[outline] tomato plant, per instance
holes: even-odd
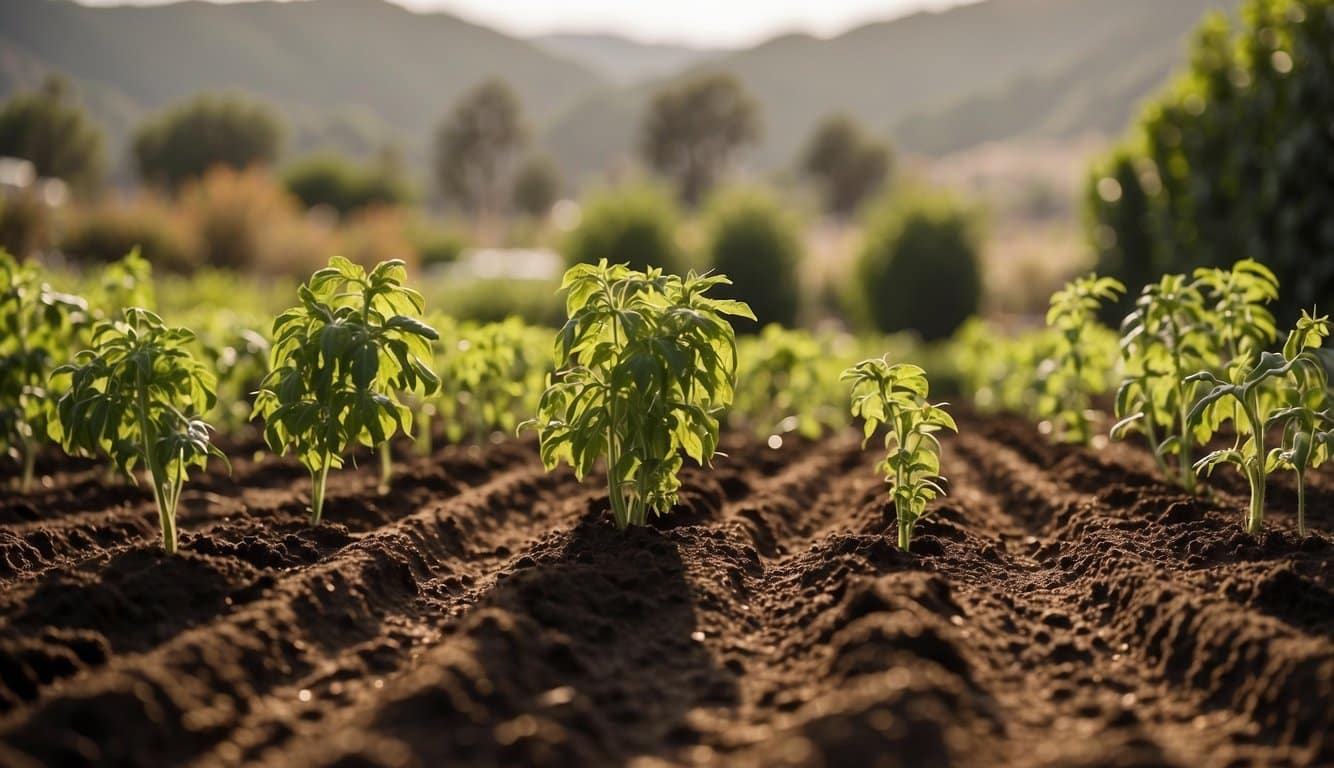
[[[745,337],[739,340],[738,365],[738,387],[732,411],[760,438],[794,431],[805,437],[816,439],[828,429],[844,424],[845,393],[839,378],[840,371],[856,357],[841,363],[844,357],[837,349],[836,339],[818,336],[772,324],[765,327],[758,336]]]
[[[73,363],[57,369],[57,375],[69,375],[69,389],[60,397],[56,407],[57,418],[50,425],[50,435],[72,453],[108,455],[115,466],[132,478],[135,468],[147,467],[159,513],[163,547],[169,553],[175,552],[177,543],[176,516],[182,488],[191,467],[204,468],[210,455],[226,461],[226,457],[211,443],[210,428],[199,416],[215,404],[214,376],[188,352],[195,335],[185,328],[167,327],[157,315],[141,308],[124,308],[121,320],[99,322],[93,330],[90,349],[80,352]]]
[[[597,265],[576,265],[566,272],[561,287],[567,291],[567,322],[557,335],[555,349],[556,375],[541,397],[537,418],[524,424],[538,430],[542,460],[549,469],[566,461],[581,479],[605,455],[611,508],[617,528],[646,523],[648,513],[666,514],[676,501],[683,453],[701,464],[708,464],[716,449],[719,431],[718,416],[733,400],[736,365],[735,335],[726,315],[755,319],[745,303],[708,297],[710,289],[731,283],[723,275],[670,276],[653,267],[643,272],[603,261]]]
[[[478,444],[491,432],[512,433],[520,423],[537,411],[540,396],[552,367],[549,330],[528,326],[516,317],[501,322],[477,325],[469,323],[454,326],[442,335],[441,395],[433,404],[445,423],[446,437],[456,442],[468,437]]]
[[[912,533],[917,522],[927,514],[927,504],[939,495],[943,495],[940,458],[941,448],[936,433],[942,430],[958,431],[954,419],[944,410],[945,404],[928,403],[929,383],[923,368],[910,364],[891,364],[883,358],[865,360],[844,372],[842,378],[852,384],[851,415],[864,419],[865,445],[882,424],[889,426],[885,436],[886,457],[877,467],[885,475],[895,507],[898,527],[898,546],[905,551],[910,551]]]
[[[1114,355],[1114,336],[1097,321],[1097,314],[1103,303],[1114,300],[1126,290],[1120,282],[1112,278],[1090,275],[1074,280],[1052,296],[1046,324],[1057,333],[1055,351],[1039,368],[1038,377],[1043,389],[1037,407],[1039,416],[1047,420],[1057,441],[1088,445],[1093,435],[1091,410],[1092,398],[1108,389]]]
[[[312,476],[311,525],[320,523],[329,470],[343,465],[343,452],[357,442],[371,448],[385,445],[396,432],[411,433],[412,412],[397,399],[400,391],[434,392],[439,382],[431,367],[431,342],[439,337],[435,330],[419,320],[424,305],[420,294],[403,285],[407,269],[398,259],[379,263],[371,272],[341,257],[335,257],[298,290],[301,304],[282,313],[273,324],[270,372],[263,379],[255,401],[254,417],[264,419],[266,443],[277,453],[293,451]]]
[[[0,445],[19,465],[18,485],[25,493],[33,483],[37,454],[46,442],[52,371],[72,356],[71,345],[75,334],[86,318],[87,305],[81,298],[53,291],[35,267],[21,264],[0,249]]]

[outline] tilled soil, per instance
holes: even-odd
[[[508,442],[486,450],[447,448],[428,458],[407,459],[390,495],[376,495],[370,469],[341,471],[331,483],[326,525],[311,530],[304,521],[309,478],[290,462],[236,460],[233,477],[211,472],[186,486],[180,556],[160,554],[151,497],[144,489],[108,484],[94,468],[61,471],[39,492],[0,503],[0,765],[193,765],[434,766],[453,765],[1032,766],[1334,766],[1334,478],[1317,477],[1307,507],[1315,533],[1296,537],[1291,486],[1275,482],[1268,533],[1253,538],[1240,530],[1246,488],[1225,474],[1211,499],[1192,499],[1157,480],[1145,453],[1121,444],[1096,452],[1047,445],[1026,424],[973,417],[944,447],[952,493],[920,527],[912,555],[900,552],[874,455],[851,433],[777,449],[733,438],[712,472],[688,471],[679,513],[647,528],[616,533],[605,518],[606,494],[596,477],[581,485],[567,472],[543,473],[531,442]]]

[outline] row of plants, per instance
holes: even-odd
[[[916,416],[903,415],[925,406],[925,374],[883,362],[844,369],[868,343],[771,327],[739,345],[729,317],[753,318],[745,303],[709,295],[731,281],[720,275],[674,275],[604,263],[572,267],[564,280],[568,320],[551,348],[551,332],[514,320],[480,325],[426,313],[424,296],[405,285],[408,272],[402,261],[386,261],[369,270],[337,256],[297,289],[298,302],[264,328],[263,310],[239,301],[229,308],[176,309],[200,330],[171,325],[148,307],[160,304],[149,264],[135,252],[81,282],[91,300],[53,290],[40,269],[1,255],[0,322],[7,332],[0,346],[0,424],[6,451],[18,461],[20,486],[32,484],[36,457],[52,441],[74,455],[101,457],[130,481],[142,472],[151,481],[167,552],[177,547],[176,512],[189,472],[226,457],[214,442],[215,428],[240,434],[255,421],[270,451],[293,455],[311,473],[311,524],[321,520],[329,475],[357,448],[381,451],[384,489],[391,482],[390,439],[415,433],[420,450],[429,452],[433,421],[448,440],[480,442],[523,426],[536,429],[547,466],[568,461],[582,477],[602,459],[609,479],[610,503],[617,525],[641,524],[674,505],[684,458],[706,465],[715,452],[724,415],[763,435],[793,432],[812,437],[847,424],[847,383],[854,383],[853,416],[866,419],[868,439],[879,424],[890,424],[885,468],[902,510],[901,544],[907,548],[911,527],[935,492],[939,445],[928,435],[944,424],[930,407]],[[876,401],[866,382],[887,375]],[[907,465],[892,464],[898,453],[914,457]]]
[[[1205,492],[1198,479],[1224,464],[1233,464],[1248,481],[1251,494],[1244,527],[1253,534],[1263,527],[1266,478],[1277,469],[1296,473],[1299,533],[1304,534],[1306,473],[1326,460],[1332,427],[1327,377],[1334,359],[1322,345],[1332,330],[1327,316],[1305,310],[1279,346],[1279,327],[1270,306],[1279,298],[1279,281],[1266,266],[1248,258],[1226,268],[1200,268],[1189,274],[1168,274],[1143,289],[1116,332],[1104,326],[1096,318],[1126,292],[1118,280],[1092,275],[1077,279],[1053,296],[1046,327],[1008,337],[978,321],[967,326],[954,338],[954,358],[978,407],[1022,413],[1039,420],[1042,429],[1059,441],[1087,445],[1103,438],[1095,426],[1101,417],[1095,406],[1110,394],[1114,420],[1108,434],[1116,440],[1143,437],[1162,476],[1189,493]]]

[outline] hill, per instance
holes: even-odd
[[[669,76],[701,62],[723,55],[725,51],[684,45],[643,42],[612,34],[554,33],[529,39],[537,46],[553,54],[580,63],[612,83],[623,85]]]
[[[154,7],[86,7],[64,0],[0,1],[0,98],[19,87],[34,85],[48,71],[67,73],[116,141],[142,115],[203,90],[237,90],[255,94],[280,106],[295,125],[295,137],[393,132],[411,146],[424,146],[437,119],[462,92],[491,75],[507,80],[516,90],[534,124],[542,123],[606,82],[586,66],[553,55],[529,43],[442,13],[417,14],[385,0],[317,0],[289,3],[247,2],[224,5],[194,1]]]
[[[1067,135],[1089,130],[1118,131],[1135,107],[1184,56],[1186,36],[1207,9],[1236,6],[1236,0],[991,0],[935,13],[921,13],[886,22],[868,24],[827,40],[793,34],[696,66],[677,77],[708,70],[732,71],[756,96],[764,109],[765,139],[751,160],[762,169],[788,164],[815,123],[827,113],[846,110],[885,135],[900,126],[910,147],[939,152],[986,140],[1052,133]],[[547,132],[547,141],[558,156],[584,171],[607,167],[633,151],[639,116],[660,81],[596,93],[568,110]]]

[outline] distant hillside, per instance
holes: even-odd
[[[988,139],[1120,130],[1134,108],[1184,56],[1186,36],[1207,9],[1236,6],[1236,0],[991,0],[938,13],[921,13],[896,20],[866,25],[828,40],[793,34],[695,67],[690,71],[718,69],[734,72],[763,104],[765,139],[752,161],[769,169],[789,163],[817,120],[833,111],[848,111],[886,135],[899,126],[909,147],[932,151],[955,149]],[[604,168],[633,153],[641,113],[659,82],[603,91],[576,105],[550,127],[546,142],[567,164],[585,170]]]
[[[532,42],[551,53],[579,63],[596,72],[610,82],[625,85],[672,75],[700,62],[721,56],[726,51],[671,44],[646,43],[615,35],[600,34],[556,33],[531,38]]]
[[[250,2],[222,5],[205,2],[185,2],[166,6],[91,8],[63,0],[0,0],[0,98],[19,87],[35,85],[50,70],[68,74],[116,140],[142,115],[203,90],[234,89],[256,94],[281,107],[294,122],[297,141],[325,135],[351,137],[390,132],[416,147],[425,146],[435,122],[461,93],[486,77],[499,76],[513,85],[534,124],[540,124],[607,82],[584,65],[548,53],[528,43],[441,13],[417,14],[383,0],[316,0],[290,3]]]

